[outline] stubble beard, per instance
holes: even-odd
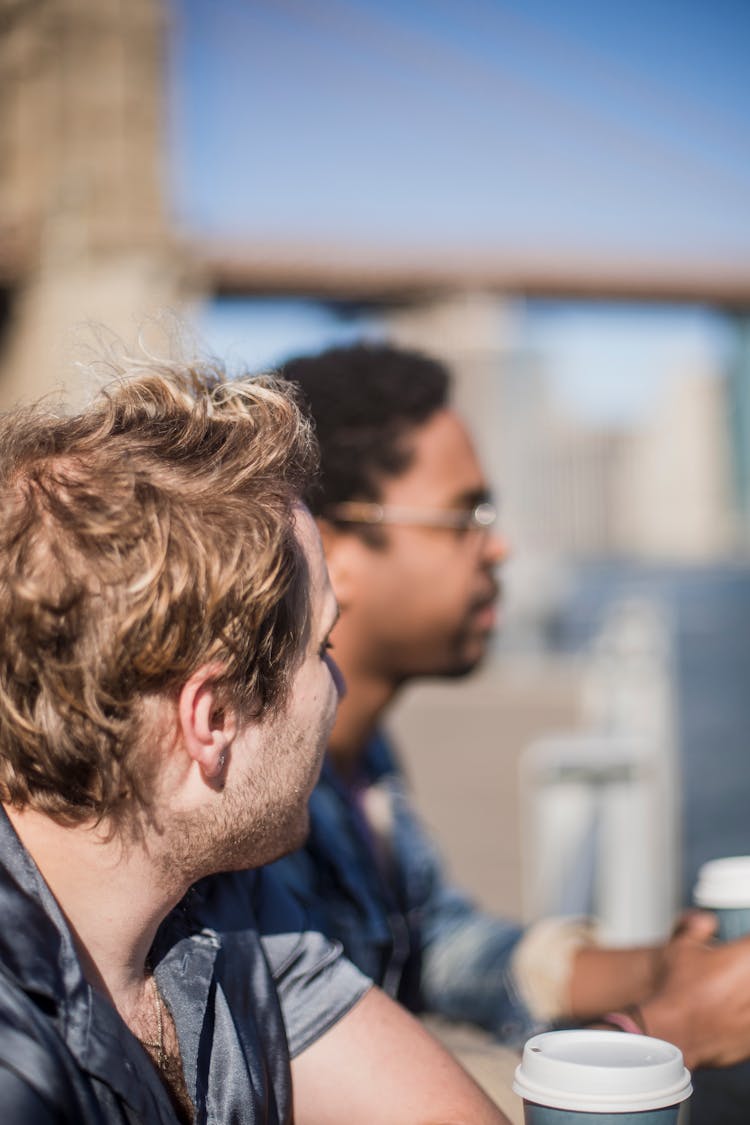
[[[472,632],[469,624],[454,633],[449,642],[442,645],[443,659],[435,659],[435,653],[441,651],[436,643],[432,649],[432,658],[430,662],[425,661],[425,665],[420,675],[429,679],[461,679],[471,674],[480,667],[486,657],[492,634]],[[416,678],[414,675],[406,678]]]
[[[234,786],[223,791],[219,802],[207,810],[178,814],[171,819],[163,854],[162,873],[172,883],[177,875],[189,884],[214,873],[253,868],[272,862],[303,844],[309,830],[308,800],[317,775],[328,731],[320,735],[313,764],[304,769],[301,763],[310,763],[309,734],[287,721],[269,738],[263,766],[247,772]]]

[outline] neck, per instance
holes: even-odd
[[[388,707],[398,690],[398,685],[390,680],[345,665],[346,694],[340,703],[336,721],[329,743],[329,758],[337,772],[344,778],[351,778],[356,774],[365,754],[369,740],[381,722]]]
[[[31,855],[69,923],[85,974],[90,984],[105,994],[126,1019],[143,995],[146,959],[159,924],[185,891],[186,887],[167,887],[147,841],[126,842],[118,835],[108,838],[104,830],[96,826],[65,827],[32,810],[19,811],[6,806],[6,812],[20,839]]]

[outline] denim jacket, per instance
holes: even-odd
[[[518,1043],[540,1027],[521,997],[513,971],[513,955],[524,934],[519,925],[484,913],[444,878],[438,853],[414,811],[390,747],[383,735],[377,735],[369,745],[361,777],[353,787],[344,786],[327,762],[310,804],[311,828],[306,847],[273,865],[277,872],[324,932],[341,941],[349,958],[387,992],[415,1012],[426,1011],[482,1026],[506,1043]],[[385,831],[375,829],[364,811],[365,797],[374,789],[386,803],[390,821]]]

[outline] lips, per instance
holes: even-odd
[[[497,580],[493,579],[484,589],[481,593],[476,596],[472,603],[472,612],[480,612],[486,609],[496,606],[501,594],[501,583]]]
[[[498,618],[497,603],[493,601],[476,610],[472,615],[472,619],[476,628],[482,632],[487,632],[491,631],[496,627]]]
[[[497,623],[498,611],[498,604],[501,591],[500,582],[493,582],[488,591],[474,601],[471,608],[471,616],[476,625],[483,630],[492,630]]]

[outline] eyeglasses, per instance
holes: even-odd
[[[346,523],[370,525],[393,525],[462,530],[487,530],[495,524],[498,514],[495,505],[484,500],[471,509],[428,509],[415,507],[383,504],[361,501],[343,501],[327,508],[325,514],[333,520]]]

